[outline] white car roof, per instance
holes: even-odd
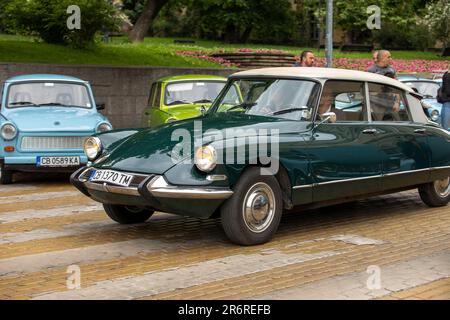
[[[231,77],[239,76],[248,77],[256,76],[285,77],[295,77],[319,79],[348,80],[379,83],[393,86],[406,91],[414,93],[414,92],[410,87],[399,81],[385,76],[367,72],[343,69],[332,68],[300,67],[279,67],[275,68],[267,68],[255,69],[234,73]]]

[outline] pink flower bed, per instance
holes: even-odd
[[[239,66],[229,61],[219,57],[213,57],[211,56],[207,53],[200,51],[189,51],[185,50],[187,51],[177,51],[176,53],[179,55],[193,57],[208,61],[222,65],[228,67],[237,67]]]
[[[421,60],[417,59],[415,60],[393,59],[393,66],[398,73],[432,73],[438,70],[446,70],[448,67],[448,61],[442,60]],[[364,58],[333,58],[333,67],[337,68],[357,70],[366,71],[373,63],[372,59]],[[185,56],[189,56],[220,64],[227,67],[238,67],[240,66],[222,58],[217,57],[213,57],[208,53],[200,51],[178,51],[177,54]],[[285,51],[268,49],[255,49],[244,48],[234,51],[237,52],[245,52],[268,53],[283,53]],[[316,62],[316,66],[319,67],[325,66],[326,58],[317,58]],[[224,50],[217,51],[220,53],[226,52]]]
[[[447,70],[448,61],[438,60],[413,60],[393,59],[392,64],[396,71],[400,73],[430,73],[434,72],[438,70]],[[342,58],[334,58],[333,61],[333,67],[338,68],[366,71],[373,63],[372,59],[368,59],[360,58],[362,59]],[[317,58],[317,66],[325,66],[326,58]]]

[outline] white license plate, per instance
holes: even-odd
[[[132,180],[133,176],[128,174],[123,173],[110,170],[94,170],[91,174],[89,181],[96,182],[94,181],[103,182],[107,182],[118,185],[128,187],[130,184]]]
[[[51,156],[38,156],[36,160],[36,165],[42,167],[63,167],[80,166],[80,157],[78,156],[57,156],[55,157]]]

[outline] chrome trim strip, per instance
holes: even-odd
[[[428,168],[424,169],[412,170],[397,172],[383,174],[383,176],[396,176],[406,174],[414,173],[431,171],[431,168]]]
[[[348,182],[363,180],[367,180],[377,178],[387,177],[400,175],[407,174],[437,170],[441,170],[450,169],[450,166],[444,166],[440,167],[432,167],[424,169],[412,170],[404,171],[400,172],[388,173],[380,175],[363,177],[344,179],[343,179],[332,181],[318,183],[306,185],[294,186],[293,189],[297,189],[308,188],[315,186],[331,184],[337,183]]]
[[[450,166],[442,166],[440,167],[433,167],[429,169],[431,170],[441,170],[450,169]]]
[[[294,186],[293,189],[301,189],[312,188],[313,186],[313,184],[308,184],[310,185],[304,185]]]
[[[344,182],[348,182],[364,180],[368,180],[376,178],[380,178],[383,176],[381,175],[377,175],[375,176],[371,176],[354,178],[342,179],[334,181],[331,181],[323,182],[315,184],[316,185],[325,185],[337,183]]]
[[[137,188],[129,187],[124,187],[108,185],[106,183],[102,184],[100,184],[89,182],[84,182],[84,184],[87,189],[105,192],[115,193],[120,194],[136,196],[140,196],[140,195]]]
[[[216,188],[192,187],[180,187],[170,186],[166,181],[163,176],[159,176],[151,181],[147,186],[148,191],[155,197],[165,198],[188,199],[227,199],[233,195],[233,191],[225,188],[220,189]]]

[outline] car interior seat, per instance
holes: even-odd
[[[56,98],[56,102],[61,104],[64,105],[71,105],[73,104],[73,100],[71,94],[67,93],[59,93]]]
[[[14,98],[12,102],[31,102],[31,96],[29,92],[17,92],[14,96]]]

